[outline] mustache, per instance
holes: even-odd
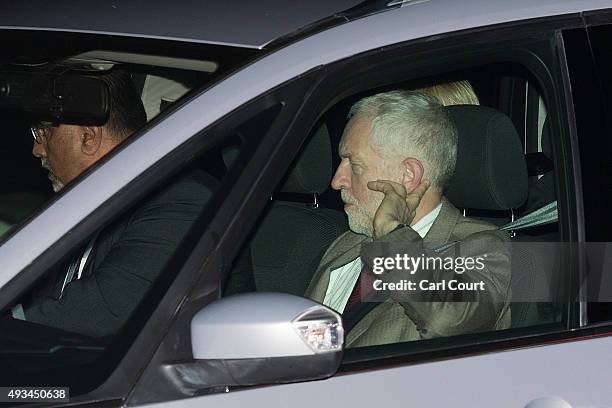
[[[41,158],[41,167],[48,171],[48,179],[51,181],[53,190],[57,192],[63,188],[64,187],[64,183],[58,178],[52,170],[46,158]]]
[[[357,200],[353,197],[345,190],[341,190],[341,197],[342,201],[346,204],[358,205],[359,204]]]
[[[46,158],[41,158],[41,167],[45,169],[46,170],[51,171],[50,167]]]

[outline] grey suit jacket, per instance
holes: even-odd
[[[378,241],[394,242],[405,241],[421,245],[423,249],[434,248],[446,243],[459,242],[459,256],[475,257],[487,252],[486,268],[481,271],[470,272],[470,279],[485,281],[488,290],[469,302],[455,301],[408,301],[390,298],[376,306],[359,321],[346,336],[346,347],[354,347],[401,342],[435,337],[506,328],[510,326],[510,258],[508,244],[508,234],[485,222],[465,217],[444,197],[440,213],[423,239],[410,227],[401,228],[382,237]],[[361,245],[372,240],[365,236],[348,231],[333,242],[323,257],[307,290],[305,296],[319,302],[323,302],[329,283],[331,271],[345,265],[360,256]]]

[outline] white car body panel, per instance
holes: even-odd
[[[389,407],[396,406],[425,408],[464,407],[514,408],[525,407],[530,401],[548,396],[558,397],[568,402],[574,408],[597,408],[612,407],[612,394],[609,389],[612,376],[612,361],[608,357],[612,348],[612,337],[492,353],[488,354],[335,376],[326,380],[257,388],[142,406],[152,407],[187,408],[205,406],[230,408],[255,407],[278,407],[304,408],[337,406],[342,407]],[[546,408],[557,408],[549,404]]]

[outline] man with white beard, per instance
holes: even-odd
[[[406,247],[419,248],[414,257],[422,256],[423,249],[466,240],[473,244],[460,246],[460,251],[469,248],[462,255],[475,257],[507,242],[508,236],[490,224],[463,216],[443,195],[445,185],[454,171],[457,148],[457,132],[445,109],[436,98],[417,92],[395,90],[363,98],[352,107],[339,147],[341,161],[331,182],[332,189],[340,190],[350,229],[334,241],[321,260],[305,295],[358,321],[346,336],[346,347],[365,346],[399,342],[509,327],[510,322],[509,293],[510,274],[508,254],[502,250],[488,254],[486,269],[476,273],[464,274],[463,279],[486,282],[488,289],[473,301],[414,301],[402,294],[388,298],[373,307],[364,307],[362,290],[371,290],[373,278],[361,260],[362,247],[371,242],[407,243]],[[356,312],[360,308],[366,312]]]
[[[87,239],[57,271],[57,276],[30,301],[22,305],[25,313],[19,313],[21,309],[13,309],[13,317],[96,337],[112,335],[118,331],[141,301],[152,284],[159,276],[209,199],[217,182],[201,170],[190,170],[168,181],[121,217]],[[49,177],[56,192],[76,178],[146,123],[146,117],[142,102],[128,73],[115,70],[99,77],[108,85],[110,110],[107,122],[101,126],[59,124],[39,126],[32,129],[34,139],[32,153],[41,160],[42,166],[49,171]]]

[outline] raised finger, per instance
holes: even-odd
[[[406,197],[406,191],[404,186],[399,183],[387,180],[378,180],[374,181],[370,181],[367,185],[370,190],[382,192],[386,195],[393,192],[397,194],[401,197]]]

